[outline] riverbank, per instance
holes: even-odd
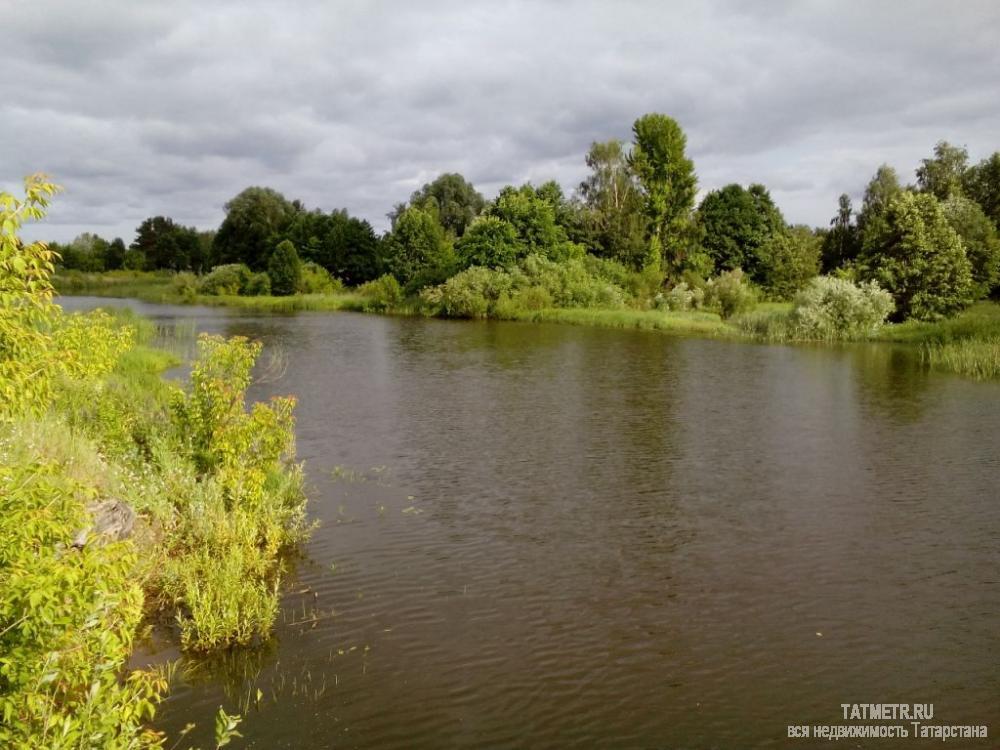
[[[129,298],[164,304],[193,304],[230,307],[267,312],[332,311],[375,312],[402,315],[428,314],[418,300],[399,300],[392,302],[372,299],[354,290],[327,294],[298,294],[287,296],[253,296],[180,294],[172,283],[174,274],[167,272],[118,271],[100,274],[75,272],[54,278],[56,289],[64,294]],[[554,323],[610,328],[664,331],[671,334],[777,343],[794,343],[800,340],[788,334],[786,322],[792,309],[791,303],[760,303],[750,312],[723,321],[718,313],[707,311],[674,311],[655,309],[574,307],[531,310],[512,309],[504,312],[501,319],[539,323]],[[912,321],[881,326],[867,341],[918,346],[925,361],[935,368],[981,379],[1000,377],[1000,303],[979,302],[955,317],[933,322]]]
[[[154,345],[154,325],[125,311],[51,315],[52,355],[74,364],[53,378],[46,406],[0,420],[0,538],[4,539],[0,577],[5,593],[0,609],[0,707],[4,715],[0,744],[13,747],[69,746],[100,735],[102,748],[159,747],[163,738],[146,728],[169,685],[169,670],[124,671],[132,647],[146,622],[165,622],[184,651],[205,652],[266,640],[277,615],[284,554],[306,535],[301,469],[294,461],[293,398],[277,398],[248,410],[243,399],[260,346],[239,338],[199,337],[189,385],[182,386],[161,376],[180,360]],[[219,721],[220,732],[235,730],[234,718]]]

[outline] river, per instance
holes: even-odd
[[[264,648],[182,664],[156,724],[172,734],[192,720],[204,745],[217,707],[245,711],[244,746],[257,748],[812,747],[786,738],[787,725],[843,723],[841,703],[934,703],[936,721],[1000,728],[1000,386],[926,371],[912,351],[888,346],[767,346],[568,326],[461,322],[337,313],[266,315],[235,310],[126,303],[159,324],[261,339],[273,360],[250,395],[296,394],[298,455],[306,462],[311,516],[320,523],[291,569],[275,639]],[[75,309],[124,301],[66,297],[64,306]],[[147,645],[157,659],[177,658],[172,645]],[[850,742],[849,747],[914,745]]]

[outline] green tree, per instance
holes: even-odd
[[[994,152],[991,156],[972,167],[965,173],[964,188],[967,195],[978,203],[989,219],[1000,229],[1000,152]]]
[[[213,241],[214,265],[243,262],[254,270],[263,270],[274,246],[280,239],[284,230],[298,212],[297,207],[274,189],[260,187],[248,187],[226,204],[226,215]]]
[[[915,194],[904,192],[890,201],[886,218],[889,229],[880,247],[867,249],[859,260],[862,274],[866,278],[877,282],[892,295],[896,305],[895,318],[901,320],[912,318],[931,320],[957,313],[972,301],[972,279],[970,265],[959,236],[949,224],[939,201],[930,193]]]
[[[797,225],[774,233],[763,244],[758,251],[762,260],[760,267],[761,277],[758,283],[765,289],[770,297],[783,300],[791,299],[811,279],[819,274],[822,239],[807,226]]]
[[[299,247],[303,258],[315,262],[346,283],[352,285],[358,285],[379,277],[385,270],[378,239],[368,222],[351,216],[343,209],[324,214],[320,211],[302,211],[295,216],[284,234]]]
[[[506,220],[495,216],[482,216],[474,222],[456,244],[456,251],[461,267],[480,266],[490,268],[509,268],[514,265],[528,253],[525,243],[521,242],[514,226]]]
[[[409,207],[398,216],[389,235],[385,239],[385,253],[390,272],[411,292],[430,284],[439,283],[452,274],[456,263],[454,249],[436,215],[436,207],[432,204],[425,208]]]
[[[564,246],[568,241],[566,230],[557,223],[553,205],[539,196],[535,189],[529,183],[518,188],[507,186],[502,188],[496,199],[485,211],[486,215],[508,222],[514,229],[523,249],[522,255],[535,254],[554,259],[564,254]]]
[[[861,208],[857,218],[857,241],[854,248],[854,255],[847,260],[853,260],[859,252],[866,248],[870,249],[879,247],[889,230],[887,219],[888,208],[891,202],[903,192],[897,173],[890,165],[883,164],[878,169],[866,187]]]
[[[629,166],[624,144],[618,140],[592,143],[585,162],[592,172],[580,183],[578,191],[583,204],[582,222],[584,235],[576,239],[584,242],[595,255],[619,261],[634,270],[640,270],[648,257],[648,242],[645,233],[644,205],[642,195]]]
[[[107,270],[117,270],[123,268],[126,252],[126,248],[121,238],[116,238],[109,244],[105,259],[105,265]]]
[[[976,202],[964,197],[956,195],[944,202],[943,207],[946,218],[961,239],[971,266],[972,279],[974,284],[973,295],[976,298],[988,297],[996,288],[1000,279],[1000,242],[996,228]]]
[[[838,203],[838,213],[830,220],[830,229],[823,238],[822,255],[822,267],[825,274],[835,269],[843,267],[852,262],[856,258],[859,247],[856,225],[852,222],[853,209],[850,197],[846,193],[839,196]]]
[[[634,143],[628,159],[629,166],[642,188],[649,241],[649,249],[646,265],[675,274],[684,269],[691,250],[691,217],[697,186],[693,162],[685,156],[686,136],[675,120],[663,114],[647,114],[637,119],[633,126]]]
[[[71,242],[65,245],[54,245],[50,248],[60,254],[60,266],[66,269],[80,270],[88,272],[101,272],[107,269],[107,258],[109,243],[98,235],[88,232],[84,232],[79,235]]]
[[[701,203],[696,216],[702,232],[702,247],[717,271],[726,271],[741,268],[746,272],[751,281],[766,287],[771,285],[776,263],[787,261],[786,255],[792,251],[786,240],[784,219],[764,185],[755,184],[746,189],[735,183],[708,194]]]
[[[301,261],[294,245],[290,240],[284,240],[277,245],[268,262],[267,274],[270,279],[271,292],[275,295],[282,296],[290,295],[295,293],[301,281],[302,269]]]
[[[919,189],[930,193],[940,200],[945,200],[953,195],[962,195],[962,186],[968,166],[968,153],[966,148],[954,146],[942,140],[935,145],[933,158],[923,160],[916,171]]]
[[[460,238],[473,221],[482,211],[486,204],[485,198],[459,173],[444,173],[412,194],[409,205],[422,207],[427,205],[428,201],[433,201],[436,206],[438,218],[446,232],[450,233],[453,238]],[[393,220],[399,216],[406,207],[400,203],[389,216]]]
[[[169,269],[177,271],[190,270],[195,267],[192,261],[197,262],[200,269],[201,246],[196,229],[181,226],[168,217],[157,216],[148,218],[136,229],[136,238],[131,245],[131,249],[140,252],[144,258],[146,270]]]

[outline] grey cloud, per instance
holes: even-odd
[[[14,0],[0,33],[8,73],[0,82],[0,181],[7,185],[29,171],[48,170],[67,186],[47,225],[33,230],[62,240],[91,227],[129,237],[144,217],[161,213],[205,228],[219,223],[224,202],[249,184],[266,184],[321,208],[345,207],[384,228],[386,211],[441,171],[460,171],[490,194],[509,181],[557,179],[571,192],[585,172],[583,157],[591,141],[628,137],[633,118],[649,110],[670,113],[685,127],[703,191],[734,181],[768,184],[789,220],[826,225],[841,191],[858,195],[879,162],[891,162],[906,179],[940,137],[967,144],[976,159],[1000,147],[997,33],[1000,29],[1000,5],[974,0],[953,5],[927,2],[644,2],[376,3],[169,2]]]

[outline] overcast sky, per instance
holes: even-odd
[[[160,213],[203,229],[218,226],[227,200],[248,185],[268,185],[323,210],[343,207],[383,229],[391,206],[443,171],[459,171],[490,197],[504,184],[556,179],[571,192],[585,173],[584,154],[591,141],[627,137],[635,117],[652,111],[670,114],[684,127],[703,192],[733,182],[766,184],[789,221],[826,226],[842,191],[858,196],[879,163],[889,162],[909,181],[917,164],[940,138],[966,145],[975,161],[1000,147],[1000,1],[862,2],[473,2],[207,2],[0,0],[0,183],[9,190],[28,172],[47,171],[66,187],[46,223],[28,235],[66,241],[84,230],[131,239],[141,219]]]

